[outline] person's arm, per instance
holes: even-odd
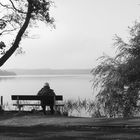
[[[40,96],[44,95],[43,94],[43,87],[42,89],[38,91],[37,95]]]
[[[55,96],[56,95],[54,91],[54,90],[51,89],[51,95]]]

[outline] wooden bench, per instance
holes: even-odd
[[[53,96],[45,96],[29,95],[11,95],[11,99],[14,100],[16,100],[16,103],[13,104],[13,106],[17,106],[19,111],[22,110],[20,109],[24,107],[22,106],[41,106],[41,105],[40,103],[42,102],[37,103],[26,103],[22,101],[40,101],[45,99],[47,107],[48,106],[50,105],[50,103],[54,102],[54,105],[55,109],[58,109],[58,107],[60,111],[60,108],[62,112],[63,110],[64,103],[62,103],[63,99],[63,96],[61,95],[56,95],[55,97]],[[61,101],[61,103],[58,103],[58,101]]]

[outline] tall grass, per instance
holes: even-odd
[[[89,99],[83,99],[77,98],[79,99],[69,99],[64,101],[64,105],[62,114],[63,113],[67,113],[68,116],[74,116],[72,115],[78,116],[99,117],[101,117],[100,108],[98,106],[93,100]],[[18,110],[18,107],[16,106],[13,107],[13,105],[8,103],[9,102],[5,103],[4,102],[3,109],[6,110]],[[22,106],[24,107],[20,110],[32,110],[32,109],[36,110],[40,110],[42,108],[39,106],[29,106],[31,107]],[[30,104],[29,103],[31,102],[29,101],[24,101],[22,103]],[[39,104],[39,102],[35,102],[38,104]]]
[[[79,115],[77,116],[83,116],[83,115],[85,116],[84,114],[86,114],[86,116],[90,116],[95,117],[100,117],[101,115],[98,109],[97,110],[97,106],[96,104],[93,100],[87,99],[82,99],[78,98],[80,99],[75,100],[77,99],[73,100],[75,99],[69,99],[64,101],[64,112],[68,112],[68,115],[71,116],[75,113]]]

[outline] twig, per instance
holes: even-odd
[[[27,12],[25,12],[16,8],[12,0],[9,0],[11,3],[14,10],[18,11],[18,12],[23,14],[27,14]]]

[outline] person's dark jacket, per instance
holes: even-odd
[[[52,99],[51,100],[48,100],[47,101],[44,99],[44,100],[41,100],[41,106],[47,105],[47,104],[54,105],[54,98],[55,98],[55,94],[54,91],[51,89],[49,87],[45,86],[38,92],[38,94],[37,94],[38,96],[52,96]],[[52,100],[53,99],[53,100]]]

